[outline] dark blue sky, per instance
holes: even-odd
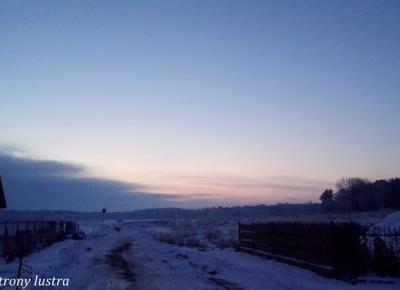
[[[362,176],[373,178],[399,176],[400,117],[400,1],[39,1],[0,1],[0,120],[1,144],[21,149],[30,157],[83,164],[89,177],[105,177],[125,182],[145,185],[149,192],[179,194],[203,193],[212,194],[211,203],[222,204],[313,199],[318,193],[304,190],[310,184],[329,185],[341,176]],[[279,190],[266,184],[290,185]]]

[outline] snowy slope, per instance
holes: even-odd
[[[397,211],[388,215],[376,224],[375,227],[387,228],[396,229],[400,229],[400,211]]]
[[[90,231],[88,239],[80,241],[67,240],[54,245],[25,259],[24,263],[32,267],[34,275],[38,275],[42,277],[69,277],[71,286],[67,289],[102,289],[237,289],[306,290],[367,290],[400,289],[400,284],[390,285],[368,284],[351,285],[340,281],[324,278],[306,270],[228,249],[222,250],[215,248],[200,249],[187,247],[182,247],[160,242],[151,235],[147,229],[146,223],[142,222],[118,223],[118,230],[112,225],[108,225],[105,229],[99,221],[81,227]],[[1,276],[13,275],[16,271],[18,263],[6,264],[1,261],[0,266]],[[32,287],[27,289],[36,289]]]

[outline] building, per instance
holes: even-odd
[[[2,182],[1,175],[0,178],[0,208],[7,208],[6,200],[3,187]]]

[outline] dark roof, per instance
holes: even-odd
[[[7,206],[4,192],[2,183],[1,176],[0,177],[0,208],[6,208]]]

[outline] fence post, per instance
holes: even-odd
[[[22,261],[23,257],[21,255],[19,258],[19,265],[18,269],[17,278],[18,280],[21,276],[22,265]],[[17,283],[16,290],[19,290],[19,286]]]
[[[329,238],[331,242],[331,249],[330,249],[332,272],[333,270],[333,276],[336,277],[338,276],[338,272],[337,257],[336,253],[337,249],[337,244],[335,235],[334,230],[334,224],[331,220],[329,230]]]
[[[6,220],[4,223],[4,228],[3,245],[3,254],[2,252],[4,259],[6,256],[7,239],[8,233],[8,224]]]

